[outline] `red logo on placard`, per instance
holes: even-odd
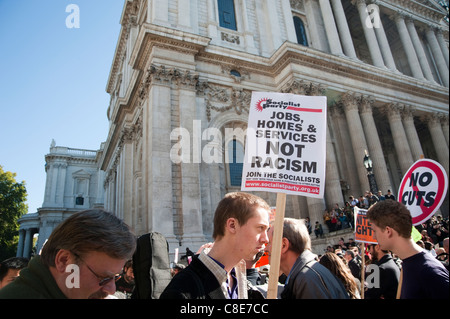
[[[262,112],[264,107],[263,106],[268,99],[267,98],[263,98],[261,99],[257,102],[255,107],[258,112]]]

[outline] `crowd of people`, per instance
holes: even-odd
[[[341,207],[336,203],[332,208],[324,210],[323,217],[323,221],[330,232],[341,230],[341,229],[354,228],[354,208],[356,207],[362,209],[369,209],[373,205],[380,201],[383,201],[387,199],[395,200],[395,197],[389,189],[386,194],[383,195],[380,189],[375,195],[370,191],[366,191],[364,195],[359,196],[359,198],[354,197],[353,195],[349,196],[348,201],[345,202],[343,207]],[[316,221],[314,232],[317,237],[323,237],[323,231],[320,223]]]
[[[434,255],[411,239],[412,219],[409,211],[404,205],[393,200],[379,200],[376,205],[369,206],[368,216],[378,244],[366,245],[363,250],[352,240],[346,243],[342,237],[337,245],[328,247],[323,255],[317,256],[312,252],[310,232],[304,220],[285,218],[283,222],[282,239],[280,250],[280,277],[278,281],[278,299],[386,299],[449,298],[448,245],[448,221],[437,217],[421,226],[425,242],[432,242],[434,248],[442,248],[445,252]],[[52,233],[40,254],[29,260],[7,260],[0,264],[0,299],[44,298],[49,299],[74,298],[132,298],[135,281],[132,257],[136,247],[136,238],[128,226],[119,218],[103,210],[93,209],[74,214],[60,224]],[[228,194],[219,203],[214,216],[214,243],[203,246],[197,253],[190,256],[188,265],[174,264],[172,280],[161,290],[160,299],[263,299],[267,297],[267,274],[255,267],[264,251],[272,259],[274,227],[269,224],[270,206],[260,197],[247,193],[237,192]]]

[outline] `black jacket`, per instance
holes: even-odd
[[[159,299],[226,299],[223,293],[220,285],[213,273],[199,260],[198,256],[194,256],[190,265],[173,277],[173,278],[161,295]],[[263,295],[250,284],[247,282],[248,299],[264,299]]]
[[[173,278],[161,295],[159,299],[226,299],[222,291],[219,283],[212,272],[195,256],[189,266],[177,274]]]
[[[366,279],[368,287],[367,291],[365,293],[365,299],[395,299],[397,291],[400,275],[400,270],[399,268],[392,258],[390,254],[386,254],[376,263],[379,273],[373,273],[374,278],[379,275],[379,281],[374,280],[372,283],[371,276],[373,274],[367,274]]]
[[[288,278],[288,282],[285,287],[281,295],[281,299],[348,299],[349,297],[341,281],[336,277],[325,267],[315,260],[315,256],[310,250],[305,250],[298,258],[291,270]]]

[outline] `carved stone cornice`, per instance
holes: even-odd
[[[174,85],[179,88],[183,89],[196,90],[199,79],[198,74],[194,74],[189,70],[183,70],[175,68],[167,68],[163,65],[159,65],[152,64],[147,70],[146,74],[143,79],[139,86],[138,93],[139,101],[140,105],[145,99],[148,93],[149,88],[151,84],[165,85],[169,86]]]
[[[302,80],[294,79],[286,84],[280,91],[283,93],[289,93],[301,95],[306,95],[315,96],[324,95],[326,90],[326,88],[324,88],[322,84],[316,83],[311,82]]]
[[[311,84],[309,82],[302,80],[297,80],[295,79],[285,85],[281,90],[282,93],[289,93],[301,95],[307,95],[307,93]]]
[[[212,110],[220,113],[233,110],[239,115],[249,112],[249,108],[251,101],[251,91],[242,89],[243,88],[226,87],[206,82],[200,82],[198,85],[198,92],[201,90],[200,94],[205,96],[206,114],[209,122],[211,121],[212,115]]]
[[[430,5],[426,5],[414,0],[378,0],[376,4],[394,11],[402,11],[409,16],[413,17],[414,20],[419,20],[423,23],[439,25],[441,20],[446,14],[443,8],[435,8]]]
[[[302,12],[304,11],[304,1],[302,0],[290,0],[290,4],[292,9],[297,11]]]

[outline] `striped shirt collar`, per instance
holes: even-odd
[[[227,273],[224,268],[220,266],[217,262],[210,257],[204,252],[201,252],[199,256],[199,260],[211,271],[219,283],[221,287],[223,293],[226,298],[229,299],[227,280]],[[234,266],[237,281],[238,285],[238,299],[248,299],[247,289],[246,264],[244,260],[242,260]]]

